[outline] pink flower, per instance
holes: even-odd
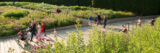
[[[38,49],[42,47],[39,46],[35,46],[34,49]]]
[[[38,42],[40,41],[36,41],[36,44],[40,43]]]
[[[49,37],[47,40],[46,38],[46,41],[50,41]]]
[[[39,32],[36,36],[37,40],[38,39],[40,35]]]
[[[50,43],[51,46],[53,46],[53,43]]]
[[[31,40],[31,38],[26,38],[29,40]]]
[[[44,37],[40,37],[40,40],[45,40],[45,38]]]

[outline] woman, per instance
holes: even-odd
[[[41,36],[39,35],[41,32],[41,23],[38,23],[37,28],[37,32],[36,37],[37,39]]]
[[[45,36],[46,36],[45,25],[42,21],[41,28],[41,33]]]

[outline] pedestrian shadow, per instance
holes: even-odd
[[[32,44],[28,43],[26,47],[24,43],[23,45],[21,40],[19,43],[18,40],[15,40],[17,44],[18,44],[20,48],[26,51],[30,51],[32,46],[34,46]],[[24,44],[24,48],[23,46]],[[23,40],[23,42],[24,42],[24,41]],[[26,43],[26,42],[25,41],[25,43]]]

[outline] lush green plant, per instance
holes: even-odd
[[[72,6],[69,8],[76,10],[88,10],[89,8],[90,7],[78,6]]]
[[[58,47],[58,46],[59,45],[55,44],[56,48],[55,46],[55,52],[68,53],[68,52],[77,53],[77,52],[80,53],[155,53],[153,52],[157,53],[160,52],[159,50],[159,46],[158,46],[160,43],[159,44],[159,39],[160,35],[159,37],[160,32],[152,26],[151,26],[144,24],[143,27],[139,27],[133,30],[133,33],[126,33],[128,34],[114,32],[112,31],[103,31],[99,30],[96,28],[94,28],[90,31],[88,43],[87,45],[84,45],[83,38],[81,38],[82,34],[81,36],[81,32],[80,30],[78,34],[73,33],[68,36],[69,38],[69,40],[67,40],[67,44],[62,44],[62,47]],[[159,28],[158,26],[157,28]]]
[[[26,10],[12,10],[14,11],[9,11],[4,13],[3,16],[6,17],[14,18],[18,19],[26,16],[30,13]]]

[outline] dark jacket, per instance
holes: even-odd
[[[34,33],[36,32],[36,24],[32,25],[34,26],[30,26],[31,32]]]

